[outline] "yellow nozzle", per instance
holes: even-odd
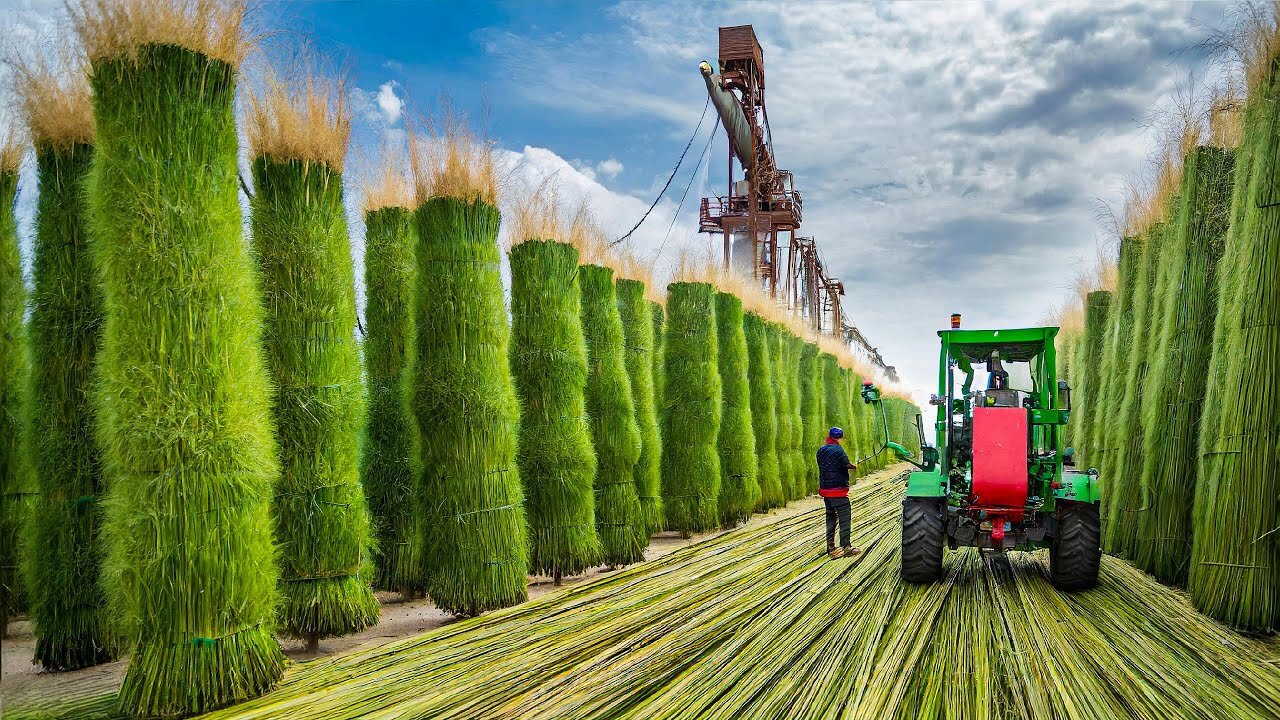
[[[712,66],[706,61],[701,61],[698,67],[701,73],[705,76],[710,76],[713,72]]]

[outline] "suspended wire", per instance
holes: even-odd
[[[710,147],[717,134],[715,125],[712,130],[704,147],[699,157],[699,161],[691,175],[682,195],[667,231],[655,254],[655,262],[661,255],[667,243],[681,211],[685,200],[704,163],[708,159]]]
[[[711,100],[709,94],[702,114],[695,129],[667,181],[651,205],[633,227],[623,236],[609,243],[610,247],[614,246],[630,238],[647,218],[659,202],[671,184],[696,137],[706,117]]]

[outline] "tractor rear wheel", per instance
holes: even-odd
[[[1097,504],[1060,501],[1055,512],[1056,532],[1050,551],[1050,574],[1052,583],[1058,590],[1066,592],[1091,589],[1096,586],[1101,556],[1099,508]]]
[[[909,583],[926,584],[937,581],[941,577],[943,555],[944,529],[943,500],[939,498],[920,498],[908,497],[903,500],[901,566],[902,579]]]

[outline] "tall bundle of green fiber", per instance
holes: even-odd
[[[661,444],[655,393],[655,355],[656,349],[654,314],[649,301],[645,299],[645,283],[639,280],[620,278],[615,283],[625,342],[625,358],[641,439],[641,451],[635,470],[635,484],[640,503],[646,538],[662,530],[661,469]]]
[[[1115,503],[1116,494],[1126,481],[1108,474],[1109,464],[1114,456],[1113,442],[1119,403],[1123,393],[1123,372],[1128,355],[1125,350],[1132,341],[1133,327],[1133,315],[1132,300],[1146,236],[1140,234],[1124,238],[1119,249],[1119,277],[1109,316],[1099,372],[1098,391],[1089,412],[1089,464],[1101,471],[1099,483],[1105,501],[1101,505],[1103,527]]]
[[[1113,295],[1111,291],[1100,290],[1088,293],[1085,298],[1085,324],[1083,338],[1079,345],[1081,352],[1073,384],[1072,415],[1069,420],[1070,442],[1075,443],[1077,465],[1083,468],[1092,462],[1092,446],[1086,443],[1092,431],[1088,424],[1089,419],[1098,417],[1096,406],[1100,404],[1099,396],[1104,339],[1109,322]]]
[[[773,388],[773,414],[776,421],[777,432],[772,446],[778,457],[778,484],[782,492],[782,501],[777,503],[779,508],[791,500],[794,491],[796,469],[791,435],[795,433],[795,414],[792,410],[790,388],[786,387],[795,366],[787,363],[791,348],[787,338],[791,336],[780,323],[769,323],[767,327],[769,346],[769,357],[773,362],[772,384]],[[765,492],[763,482],[760,491]]]
[[[827,427],[841,427],[845,432],[844,445],[854,454],[861,447],[863,429],[850,423],[851,406],[849,400],[848,385],[838,359],[830,353],[823,353],[819,358],[822,367],[825,398],[824,405],[826,412],[824,423]]]
[[[1148,231],[1135,280],[1137,284],[1133,293],[1133,331],[1125,344],[1122,392],[1115,396],[1119,402],[1110,432],[1112,437],[1108,444],[1113,450],[1107,469],[1114,481],[1109,485],[1112,489],[1109,499],[1111,506],[1103,536],[1104,547],[1110,552],[1132,558],[1140,515],[1150,512],[1151,504],[1149,489],[1141,484],[1141,459],[1139,455],[1142,443],[1141,402],[1148,366],[1148,353],[1155,354],[1148,341],[1153,334],[1152,297],[1156,289],[1156,273],[1163,248],[1169,244],[1166,237],[1176,232],[1177,222],[1171,219],[1152,226]]]
[[[786,362],[782,370],[791,407],[790,419],[791,431],[787,436],[791,446],[787,448],[787,454],[791,460],[791,483],[789,497],[794,501],[809,494],[807,483],[809,470],[810,452],[809,442],[805,442],[804,423],[804,415],[801,411],[803,390],[799,374],[801,349],[805,346],[804,341],[790,333],[784,332],[782,336],[783,353]]]
[[[723,409],[718,441],[721,475],[719,498],[721,524],[731,528],[738,522],[748,519],[761,497],[748,375],[748,350],[744,327],[742,300],[730,293],[716,292],[716,310],[719,368],[721,380]]]
[[[756,455],[759,467],[758,482],[760,490],[758,509],[765,510],[783,506],[786,501],[781,480],[776,442],[777,430],[775,367],[772,360],[769,326],[766,321],[754,312],[747,312],[744,317],[744,328],[748,354],[748,370],[747,377],[750,388],[752,428],[756,446]]]
[[[497,239],[501,218],[497,205],[491,149],[454,128],[449,134],[418,150],[435,154],[414,159],[420,204],[416,212],[418,278],[415,295],[416,351],[413,404],[422,439],[423,454],[424,552],[428,589],[433,601],[448,612],[470,615],[523,602],[527,597],[528,546],[523,493],[516,462],[519,410],[509,363],[510,331],[506,320]]]
[[[104,548],[99,536],[102,519],[101,500],[105,492],[100,455],[94,436],[96,420],[89,398],[103,320],[102,292],[95,275],[88,243],[83,185],[92,161],[93,117],[87,81],[78,67],[73,77],[60,78],[34,69],[21,75],[20,91],[36,147],[38,194],[35,219],[34,276],[30,328],[32,367],[27,431],[29,460],[39,491],[23,533],[23,567],[36,642],[34,661],[47,671],[80,669],[115,659],[119,645],[109,625],[105,599],[99,580]]]
[[[359,440],[366,419],[359,352],[355,342],[354,276],[343,201],[342,172],[349,121],[335,96],[310,94],[324,81],[309,80],[304,94],[275,82],[251,101],[250,141],[255,192],[250,202],[253,251],[259,263],[266,314],[264,345],[275,390],[273,406],[282,468],[274,505],[280,574],[281,631],[316,643],[319,638],[356,632],[377,623],[379,607],[371,589],[373,534],[359,471]]]
[[[1142,409],[1145,417],[1140,483],[1149,489],[1150,511],[1139,515],[1137,537],[1132,554],[1135,564],[1166,583],[1185,584],[1191,539],[1191,511],[1194,500],[1197,437],[1204,400],[1205,377],[1213,347],[1213,323],[1217,302],[1217,270],[1229,218],[1233,163],[1232,151],[1202,145],[1188,155],[1183,170],[1181,221],[1163,253],[1158,280],[1159,296],[1152,323],[1158,335],[1150,344],[1151,368],[1148,375]]]
[[[553,576],[576,575],[601,561],[601,545],[596,526],[594,486],[597,461],[587,418],[584,390],[587,377],[587,360],[581,316],[581,293],[578,283],[579,252],[569,243],[525,237],[511,248],[512,306],[511,370],[522,412],[517,460],[525,491],[525,509],[529,531],[530,571]]]
[[[613,567],[641,561],[649,536],[636,489],[635,470],[643,446],[624,355],[624,333],[618,308],[612,268],[591,264],[579,266],[578,279],[581,290],[582,325],[587,348],[586,409],[596,454],[595,497],[595,518],[604,562]]]
[[[103,542],[108,551],[102,572],[114,615],[133,648],[119,696],[122,712],[140,717],[194,714],[256,696],[272,686],[283,670],[284,659],[274,635],[277,583],[271,520],[272,489],[279,472],[270,405],[270,385],[260,340],[263,309],[249,252],[242,237],[234,105],[238,63],[245,50],[235,2],[202,6],[207,13],[197,18],[184,4],[87,1],[75,21],[91,62],[96,141],[87,187],[89,229],[106,318],[96,365],[96,408],[107,489]],[[163,42],[155,34],[157,8],[169,9]]]
[[[18,183],[18,171],[24,147],[7,137],[0,137],[0,272],[0,634],[4,634],[10,616],[22,609],[23,602],[18,553],[19,538],[31,491],[31,479],[21,447],[23,409],[29,370],[27,345],[24,324],[26,289],[23,282],[14,209]]]
[[[1253,157],[1241,159],[1234,186],[1233,209],[1243,207],[1243,221],[1231,223],[1218,276],[1219,298],[1200,434],[1199,459],[1193,521],[1193,544],[1187,590],[1199,610],[1231,626],[1263,633],[1280,626],[1280,502],[1280,464],[1275,456],[1280,437],[1274,385],[1280,374],[1280,267],[1280,206],[1274,178],[1280,140],[1280,74],[1274,57],[1267,57],[1265,74],[1246,106],[1243,151]]]
[[[845,368],[844,371],[848,393],[849,421],[854,430],[854,441],[849,444],[849,454],[852,460],[858,463],[857,476],[862,477],[887,463],[887,456],[883,453],[873,457],[874,449],[883,438],[885,420],[892,418],[887,409],[885,418],[881,418],[881,412],[876,406],[865,403],[861,396],[863,376]],[[864,458],[870,458],[865,462],[857,462]]]
[[[664,356],[666,382],[662,438],[663,446],[663,495],[665,528],[685,533],[707,531],[719,525],[719,495],[721,475],[717,445],[722,414],[721,383],[718,367],[718,344],[716,336],[715,291],[711,284],[696,282],[676,282],[668,286]]]
[[[808,461],[825,436],[827,430],[822,427],[825,417],[824,398],[821,364],[818,360],[819,352],[817,345],[811,342],[807,342],[802,345],[798,364],[795,369],[799,376],[801,384],[801,407],[804,457]],[[816,462],[805,462],[803,466],[804,482],[807,493],[816,493],[818,489],[818,470]]]
[[[374,584],[378,588],[396,591],[408,598],[425,591],[422,552],[420,439],[409,401],[409,386],[415,343],[413,313],[416,278],[415,252],[416,240],[406,178],[389,176],[385,187],[372,189],[365,208],[365,278],[366,292],[364,356],[369,402],[360,472],[370,511],[379,553]]]
[[[664,427],[663,418],[665,406],[665,386],[666,382],[665,365],[665,348],[666,344],[665,329],[665,309],[662,304],[655,301],[648,301],[652,315],[654,342],[653,363],[653,380],[655,404],[655,411],[661,436],[661,428]]]

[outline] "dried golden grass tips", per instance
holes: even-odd
[[[35,145],[64,149],[76,144],[92,144],[95,132],[92,98],[83,56],[75,54],[74,45],[64,44],[54,58],[43,57],[37,49],[29,49],[10,58],[13,86],[20,110]]]
[[[23,155],[26,149],[25,138],[20,132],[13,128],[0,125],[0,172],[7,173],[18,173]]]
[[[441,123],[427,121],[418,123],[418,128],[410,123],[410,151],[417,201],[421,203],[433,197],[450,197],[470,201],[478,198],[484,202],[495,205],[498,201],[498,169],[493,144],[486,139],[476,137],[469,129],[464,119],[456,114],[448,114]]]
[[[247,132],[250,146],[255,156],[266,156],[281,160],[302,160],[323,162],[337,172],[342,170],[347,151],[351,129],[351,115],[345,99],[345,82],[342,78],[330,79],[308,68],[298,80],[290,82],[269,73],[263,80],[262,87],[250,93],[247,117]]]
[[[75,30],[90,62],[117,57],[135,58],[140,49],[148,45],[169,44],[189,49],[238,67],[247,55],[251,44],[243,28],[248,0],[68,0],[68,10]]]

